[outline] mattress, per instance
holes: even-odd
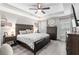
[[[28,34],[23,34],[17,35],[17,40],[18,40],[26,44],[28,44],[29,47],[33,49],[34,49],[34,42],[35,42],[46,37],[49,37],[49,34],[43,33],[32,33]]]

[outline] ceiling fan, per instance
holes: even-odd
[[[47,10],[51,8],[49,7],[43,7],[42,3],[37,3],[37,5],[32,5],[37,7],[35,8],[28,8],[31,10],[36,10],[35,14],[37,14],[38,10],[40,10],[44,15],[45,13],[44,9],[45,10]]]

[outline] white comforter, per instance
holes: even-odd
[[[17,36],[17,40],[18,40],[29,45],[33,50],[34,48],[34,42],[35,42],[41,39],[49,36],[49,34],[41,33],[32,33],[28,34],[21,34]]]

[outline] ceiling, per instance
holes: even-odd
[[[46,14],[41,13],[39,9],[39,11],[36,15],[35,12],[37,10],[29,10],[29,8],[36,8],[35,4],[36,5],[38,4],[36,3],[1,3],[0,6],[0,10],[3,11],[10,13],[11,13],[19,15],[33,19],[38,20],[41,18],[42,19],[46,19],[50,17],[55,17],[67,15],[71,14],[71,9],[70,11],[71,5],[72,4],[68,4],[54,3],[42,3],[42,6],[45,7],[50,7],[50,9],[48,10],[44,10]]]

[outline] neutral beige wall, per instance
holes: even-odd
[[[0,47],[1,45],[1,18],[0,20]],[[1,15],[0,14],[0,16],[1,16]]]

